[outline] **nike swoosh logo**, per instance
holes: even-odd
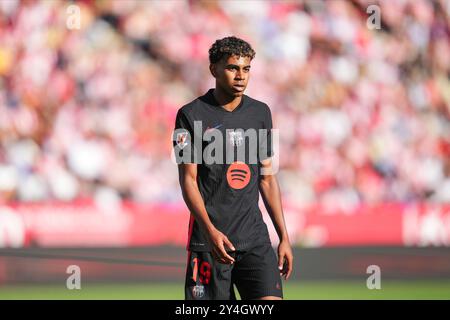
[[[224,124],[221,124],[217,125],[211,128],[209,126],[206,130],[206,131],[210,131],[210,130],[219,128]]]

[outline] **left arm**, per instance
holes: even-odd
[[[259,184],[259,188],[265,205],[280,240],[280,243],[278,247],[278,254],[280,274],[285,276],[286,281],[288,279],[292,271],[293,265],[293,256],[291,247],[285,223],[282,207],[280,190],[276,176],[269,171],[270,174],[262,175]],[[272,161],[269,157],[268,159],[261,161],[262,168],[266,170],[271,170],[272,166]]]

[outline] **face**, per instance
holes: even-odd
[[[211,71],[213,75],[216,79],[216,86],[218,87],[230,96],[237,97],[243,95],[248,83],[250,74],[250,64],[251,60],[249,57],[231,56],[227,59],[223,59],[217,63],[210,66]]]

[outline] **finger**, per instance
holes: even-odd
[[[233,257],[226,253],[226,251],[224,251],[223,254],[222,259],[223,259],[228,263],[233,264],[235,261]]]
[[[282,270],[280,274],[284,277],[285,280],[287,280],[286,276],[287,277],[288,270],[287,261],[286,259]]]
[[[286,278],[286,280],[288,280],[292,272],[293,268],[293,258],[291,255],[288,260],[288,268]]]
[[[285,280],[287,280],[292,272],[293,258],[291,255],[287,254],[286,253],[285,261],[283,267],[282,273],[284,276]]]
[[[225,250],[223,246],[223,243],[221,247],[220,245],[218,248],[220,250],[219,254],[220,252],[220,257],[229,263],[234,263],[234,258],[229,255],[228,254]]]
[[[233,251],[236,251],[235,247],[233,245],[229,239],[225,237],[224,240],[225,245],[230,249]]]
[[[284,273],[283,272],[283,268],[285,259],[285,255],[286,254],[282,253],[279,256],[279,258],[278,267],[280,271],[280,274]]]
[[[222,264],[230,264],[230,263],[222,258],[218,258],[217,261]]]

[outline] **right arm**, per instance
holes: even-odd
[[[181,187],[183,198],[191,213],[199,224],[201,230],[206,236],[210,243],[213,256],[221,263],[230,264],[234,263],[234,259],[226,251],[225,246],[234,251],[234,247],[227,237],[214,226],[211,221],[206,210],[204,203],[197,184],[197,164],[188,163],[188,164],[178,164],[179,178],[179,182]]]

